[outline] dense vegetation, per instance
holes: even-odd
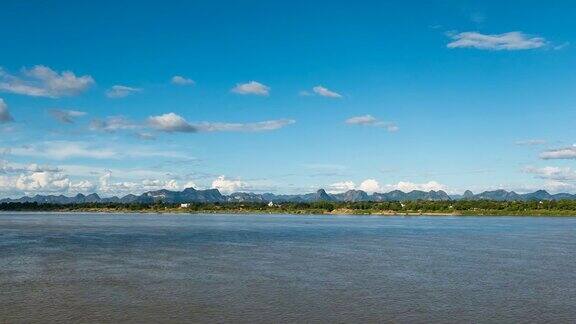
[[[56,204],[21,203],[0,203],[0,211],[79,211],[102,212],[160,212],[205,213],[280,213],[303,214],[325,214],[329,213],[338,214],[443,214],[466,215],[553,215],[564,216],[571,215],[576,216],[576,200],[544,201],[492,201],[482,200],[476,201],[460,200],[458,201],[426,201],[384,202],[323,202],[301,203],[294,202],[277,204],[270,206],[265,203],[191,203],[187,208],[181,208],[179,204],[165,204],[160,202],[152,204],[89,203],[64,205]]]

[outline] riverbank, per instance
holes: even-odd
[[[149,204],[135,203],[128,204],[118,203],[86,203],[76,204],[26,203],[0,203],[0,211],[31,211],[54,212],[83,212],[106,213],[183,213],[192,214],[196,213],[209,214],[289,214],[300,215],[304,214],[327,215],[378,215],[385,216],[404,215],[408,216],[431,215],[456,216],[576,216],[576,201],[569,200],[555,201],[475,201],[460,200],[456,201],[428,201],[342,202],[325,201],[313,202],[288,202],[274,203],[252,202],[190,203],[168,203],[158,202]]]
[[[208,209],[191,210],[184,208],[145,209],[115,208],[67,208],[43,210],[1,210],[0,213],[21,212],[44,213],[68,213],[73,214],[77,213],[112,214],[179,214],[184,215],[213,214],[244,215],[248,214],[267,215],[300,215],[353,216],[450,216],[458,217],[475,216],[485,216],[489,217],[500,216],[531,217],[576,217],[576,211],[557,211],[527,210],[520,212],[506,212],[498,210],[458,211],[449,212],[427,211],[392,211],[372,210],[336,209],[330,211],[305,209],[297,210],[272,209],[264,210],[238,209],[224,209],[220,210]]]

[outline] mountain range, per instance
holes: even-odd
[[[422,191],[416,190],[408,192],[396,190],[385,193],[377,193],[369,194],[360,190],[350,190],[343,193],[329,194],[323,188],[313,193],[290,195],[278,195],[270,193],[261,193],[238,192],[223,196],[218,189],[197,190],[193,188],[187,188],[182,191],[160,190],[146,192],[140,195],[131,194],[121,197],[101,197],[95,193],[87,195],[81,194],[72,197],[61,195],[43,195],[27,196],[15,199],[9,198],[1,199],[0,203],[22,202],[64,204],[103,203],[119,203],[123,204],[136,203],[153,203],[157,202],[172,203],[257,202],[272,202],[276,203],[287,202],[316,202],[320,201],[349,202],[371,201],[375,202],[390,201],[415,201],[419,200],[434,201],[465,200],[523,201],[539,200],[576,200],[576,195],[565,193],[551,194],[544,190],[539,190],[531,193],[519,194],[512,191],[501,190],[487,191],[475,194],[468,190],[462,195],[455,195],[449,196],[445,191]]]

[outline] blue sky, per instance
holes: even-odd
[[[576,7],[569,1],[394,1],[162,1],[91,2],[43,1],[3,1],[0,12],[0,197],[39,193],[70,194],[93,192],[106,196],[140,192],[162,188],[179,189],[190,186],[231,191],[307,192],[322,188],[335,192],[354,188],[370,191],[443,189],[450,193],[501,188],[523,192],[537,189],[576,192],[575,72]]]

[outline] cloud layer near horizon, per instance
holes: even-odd
[[[381,193],[396,190],[407,192],[415,190],[426,191],[440,191],[438,190],[446,191],[448,190],[447,186],[441,184],[435,181],[431,181],[424,183],[416,183],[404,181],[401,181],[395,184],[387,184],[381,185],[376,179],[366,179],[357,185],[352,181],[346,181],[334,183],[328,186],[327,190],[332,193],[339,193],[351,190],[361,190],[370,194],[373,193]]]

